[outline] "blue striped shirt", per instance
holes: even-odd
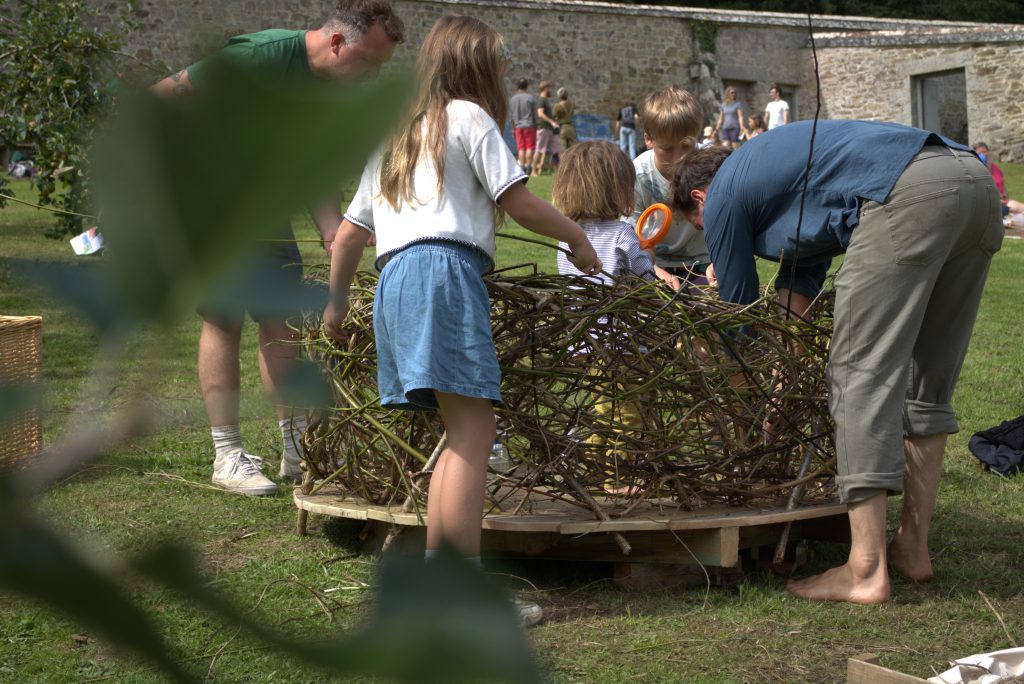
[[[587,277],[605,285],[613,285],[613,279],[628,273],[652,281],[655,277],[654,264],[650,255],[642,249],[634,229],[630,224],[617,219],[607,220],[590,219],[578,222],[586,236],[590,241],[603,265],[603,273]],[[565,275],[582,276],[585,275],[571,264],[564,252],[559,252],[557,256],[558,273]],[[558,243],[562,249],[568,249],[567,243]]]

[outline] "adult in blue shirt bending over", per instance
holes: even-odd
[[[677,174],[673,201],[694,225],[703,229],[713,265],[707,273],[725,300],[746,304],[759,298],[755,255],[783,262],[776,284],[780,304],[800,316],[821,289],[832,256],[847,254],[835,281],[836,296],[829,373],[829,407],[836,424],[837,480],[841,499],[848,504],[852,538],[848,563],[817,576],[789,582],[788,591],[805,599],[879,603],[889,599],[888,565],[917,582],[932,578],[928,536],[947,436],[959,429],[949,402],[967,349],[992,255],[999,249],[1002,235],[998,193],[985,167],[969,149],[926,131],[889,123],[854,121],[821,121],[818,126],[799,235],[796,228],[813,124],[800,121],[754,138],[735,152],[712,146],[686,156]],[[886,546],[886,495],[904,492],[902,519],[890,543]]]

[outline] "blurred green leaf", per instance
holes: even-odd
[[[330,385],[322,367],[315,362],[305,359],[298,359],[279,383],[277,387],[278,394],[284,405],[301,408],[319,410],[326,410],[332,405],[333,397]]]
[[[327,304],[328,292],[322,283],[300,281],[288,272],[297,269],[301,272],[301,263],[284,269],[264,268],[257,270],[258,275],[243,272],[253,264],[243,263],[240,269],[231,269],[222,273],[205,291],[202,297],[202,307],[217,311],[247,310],[257,320],[265,318],[288,319],[300,311],[321,312]]]
[[[120,115],[95,151],[93,170],[102,209],[101,223],[110,251],[108,260],[115,289],[121,293],[123,309],[146,318],[167,320],[188,310],[223,270],[235,264],[263,238],[275,238],[292,214],[326,199],[362,168],[370,152],[396,123],[410,88],[410,78],[397,74],[365,84],[285,81],[221,61],[211,68],[201,93],[175,99],[160,99],[146,92],[123,100]]]
[[[210,590],[197,571],[195,561],[190,552],[175,546],[162,546],[134,564],[139,571],[173,589],[226,620],[241,625],[246,631],[304,662],[338,674],[359,674],[385,676],[411,682],[460,682],[485,680],[527,684],[542,680],[509,601],[480,571],[449,553],[426,565],[421,558],[387,558],[383,563],[375,614],[367,628],[353,637],[329,644],[297,642],[267,628],[239,612],[228,599]]]
[[[93,629],[120,646],[128,648],[156,663],[173,679],[181,683],[195,680],[180,667],[147,617],[120,588],[110,569],[97,565],[42,523],[29,518],[21,500],[8,494],[5,479],[0,485],[0,543],[0,588],[37,599],[70,616],[88,628]],[[12,501],[22,504],[16,511]]]
[[[0,431],[5,423],[38,405],[41,397],[38,385],[26,383],[12,383],[0,382]]]
[[[379,672],[409,681],[438,682],[491,680],[521,683],[540,682],[542,678],[508,597],[482,573],[446,549],[437,559],[425,564],[421,558],[387,557],[382,562],[379,596],[369,628],[359,639],[362,651],[372,656]]]
[[[130,321],[118,305],[119,297],[106,274],[102,262],[94,261],[74,264],[12,259],[7,262],[12,272],[22,278],[33,281],[53,295],[56,299],[84,316],[101,332],[109,331],[120,325],[131,325]]]

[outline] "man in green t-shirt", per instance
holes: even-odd
[[[240,273],[236,273],[200,306],[202,325],[199,344],[198,373],[216,452],[212,482],[219,487],[253,496],[275,493],[278,486],[261,472],[262,459],[243,450],[239,424],[240,367],[239,352],[245,311],[258,323],[260,369],[264,384],[273,397],[297,360],[297,336],[285,323],[294,308],[268,307],[265,296],[269,286],[281,292],[295,286],[302,277],[301,258],[289,225],[282,226],[278,240],[260,245],[255,259]],[[222,50],[155,84],[151,90],[165,97],[201,95],[209,77],[213,60],[225,58],[245,68],[259,69],[289,79],[339,79],[374,76],[404,38],[403,25],[387,0],[342,0],[321,28],[307,31],[273,29],[232,38]],[[299,445],[306,427],[305,415],[292,416],[291,407],[276,405],[284,444],[279,477],[296,482],[301,477]],[[324,248],[330,255],[335,234],[342,219],[339,197],[334,197],[310,212],[322,236]]]
[[[558,133],[560,125],[553,117],[551,94],[552,84],[548,81],[542,81],[539,85],[539,94],[536,113],[537,121],[537,143],[533,166],[533,176],[540,175],[543,170],[546,154],[550,152],[553,166],[562,151]]]

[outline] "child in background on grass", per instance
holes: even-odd
[[[668,86],[647,95],[640,107],[640,117],[644,127],[644,141],[649,149],[633,160],[636,176],[634,192],[635,200],[631,223],[635,225],[643,211],[655,203],[669,203],[671,196],[671,182],[677,164],[682,157],[695,149],[703,117],[702,109],[691,94],[678,86]],[[705,284],[704,271],[709,262],[707,248],[702,234],[681,216],[675,216],[666,237],[655,247],[655,260],[658,266],[694,284]]]
[[[709,125],[704,128],[703,135],[704,137],[698,145],[698,149],[702,149],[705,147],[716,144],[717,140],[716,140],[713,127]]]
[[[749,116],[747,127],[747,140],[749,140],[767,131],[763,115],[756,113]]]
[[[504,81],[509,57],[500,35],[486,23],[472,17],[444,16],[436,22],[423,43],[417,62],[419,92],[404,127],[369,160],[356,193],[338,230],[332,257],[329,303],[324,313],[324,330],[336,340],[344,341],[349,289],[369,232],[376,235],[376,266],[381,271],[373,306],[381,405],[409,410],[439,411],[447,434],[447,445],[434,468],[429,485],[426,553],[428,561],[446,543],[475,565],[480,566],[480,543],[486,467],[495,436],[494,403],[500,401],[500,372],[491,332],[489,298],[482,277],[494,267],[495,230],[507,213],[528,230],[569,244],[572,262],[586,275],[601,271],[601,263],[581,227],[526,190],[523,171],[501,136],[509,106]],[[543,615],[538,605],[515,599],[522,624],[535,624]]]
[[[562,251],[557,254],[559,274],[581,276],[610,286],[618,276],[632,275],[649,280],[659,278],[674,288],[681,286],[679,279],[654,264],[650,254],[641,248],[635,229],[619,217],[631,215],[633,209],[635,172],[628,158],[612,142],[581,142],[565,152],[553,189],[554,206],[579,224],[595,249],[605,272],[590,276],[577,268]],[[615,401],[610,390],[594,396],[595,411],[601,416],[626,428],[641,425],[640,414],[633,401]],[[628,494],[631,487],[618,476],[618,463],[622,460],[630,460],[632,455],[622,449],[622,439],[615,439],[607,453],[608,460],[605,492],[612,494]],[[594,359],[594,375],[603,374],[608,362],[604,359]],[[604,438],[596,434],[587,439],[589,444],[605,446]],[[620,385],[617,389],[622,392],[625,388]]]

